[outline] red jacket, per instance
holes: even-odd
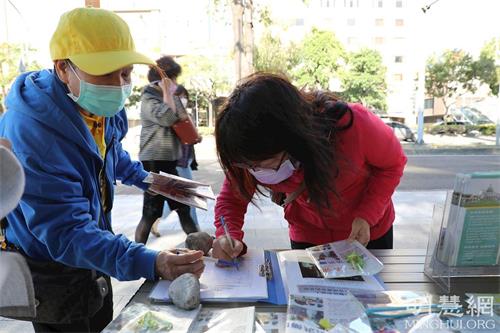
[[[312,203],[308,203],[307,190],[284,208],[285,218],[289,223],[289,236],[293,241],[320,244],[346,239],[349,235],[354,218],[359,217],[365,219],[371,226],[371,240],[377,239],[384,235],[392,226],[395,216],[394,208],[391,197],[400,181],[407,159],[399,142],[391,128],[382,122],[380,118],[373,114],[360,104],[348,104],[353,112],[353,122],[351,127],[337,133],[336,153],[339,172],[334,184],[338,195],[330,193],[331,209],[320,213]],[[216,237],[224,234],[219,218],[223,215],[233,238],[242,240],[244,217],[249,202],[241,197],[236,189],[233,190],[226,177],[216,203],[215,214]],[[288,179],[276,185],[264,185],[273,191],[289,193],[294,192],[303,181],[303,170],[299,169]]]

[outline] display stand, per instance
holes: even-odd
[[[434,207],[424,268],[424,273],[430,278],[447,293],[450,293],[452,281],[462,277],[475,277],[500,276],[500,268],[498,254],[498,241],[500,235],[491,235],[497,240],[496,247],[496,263],[487,265],[468,263],[464,265],[457,258],[458,254],[463,255],[463,248],[459,248],[464,244],[457,244],[457,242],[469,241],[466,237],[470,238],[471,230],[459,225],[461,217],[463,225],[464,217],[457,213],[457,207],[461,208],[461,203],[463,199],[462,194],[456,191],[447,193],[445,204],[436,204]],[[470,246],[467,249],[468,255],[474,257],[474,254]],[[476,222],[468,216],[467,224]],[[483,251],[480,245],[476,251]],[[492,237],[488,237],[487,242],[491,242]],[[480,252],[475,255],[480,256]],[[482,262],[479,258],[477,262]],[[469,235],[465,236],[468,231]],[[482,242],[480,238],[478,242]],[[476,223],[483,222],[482,220]]]

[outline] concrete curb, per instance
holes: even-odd
[[[500,155],[500,147],[492,146],[487,147],[469,146],[443,146],[437,147],[429,145],[423,145],[419,146],[415,145],[409,146],[403,145],[403,149],[407,155]]]

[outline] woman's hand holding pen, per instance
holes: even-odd
[[[222,235],[215,239],[213,243],[212,256],[218,259],[226,260],[227,261],[231,261],[239,256],[243,249],[243,243],[235,239],[232,239],[233,247],[232,247],[229,239],[224,235]]]

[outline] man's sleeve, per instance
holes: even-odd
[[[115,235],[98,227],[98,222],[89,214],[90,208],[90,203],[84,195],[81,180],[78,175],[62,171],[51,165],[43,165],[26,155],[18,154],[25,169],[26,179],[26,188],[20,207],[29,230],[41,243],[45,244],[52,259],[70,266],[96,270],[121,280],[134,280],[143,277],[149,279],[155,279],[155,262],[158,252],[148,249],[143,245],[132,242],[122,235]]]

